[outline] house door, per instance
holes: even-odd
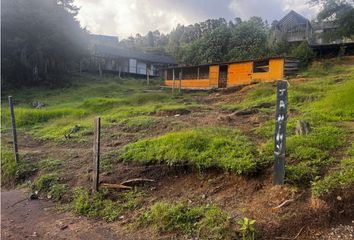
[[[227,86],[227,79],[228,67],[227,65],[223,65],[219,67],[219,72],[218,87],[221,88],[226,88]]]

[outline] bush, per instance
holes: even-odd
[[[195,166],[201,169],[215,167],[235,172],[238,174],[247,174],[255,171],[258,167],[258,163],[254,157],[255,151],[249,140],[238,131],[224,128],[200,128],[170,133],[159,137],[143,140],[127,145],[122,149],[121,158],[125,161],[133,161],[143,163],[149,163],[164,162],[169,165],[174,165],[183,164]]]
[[[315,56],[315,54],[311,48],[309,47],[308,43],[304,41],[299,45],[291,49],[290,54],[291,57],[294,57],[299,59],[300,61],[300,67],[305,68],[310,65],[310,64],[313,60]]]

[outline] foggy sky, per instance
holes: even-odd
[[[186,25],[206,20],[206,19],[224,17],[227,21],[236,17],[240,17],[245,20],[252,16],[259,16],[271,23],[275,19],[279,19],[292,9],[305,16],[311,19],[317,13],[317,7],[312,7],[307,4],[308,0],[75,0],[75,4],[81,8],[78,18],[82,26],[87,28],[92,33],[111,35],[117,35],[121,39],[131,36],[135,36],[136,32],[144,35],[150,30],[158,30],[165,33],[171,31],[178,23]]]

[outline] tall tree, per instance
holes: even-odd
[[[57,76],[64,74],[77,65],[82,55],[86,53],[87,45],[87,39],[85,31],[81,28],[79,22],[75,19],[78,9],[72,4],[72,0],[2,0],[2,31],[1,38],[2,60],[2,83],[5,88],[10,87],[48,83],[53,84],[60,80]]]
[[[325,34],[326,38],[334,40],[338,38],[344,38],[342,37],[353,38],[354,36],[354,0],[309,0],[313,4],[321,5],[321,9],[317,16],[317,20],[322,21],[329,21],[334,23],[336,27],[336,30]]]

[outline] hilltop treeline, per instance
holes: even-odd
[[[284,55],[296,57],[300,58],[305,65],[310,62],[314,55],[309,48],[306,43],[295,45],[290,45],[283,39],[276,39],[276,20],[271,24],[259,17],[252,17],[247,20],[236,18],[231,21],[227,21],[223,18],[206,20],[206,21],[187,26],[179,25],[168,34],[162,34],[158,30],[149,32],[144,36],[138,34],[134,37],[130,37],[120,42],[121,47],[135,48],[158,53],[172,54],[179,63],[186,64],[202,64],[214,62],[239,60]],[[321,10],[317,16],[315,21],[332,21],[337,27],[336,31],[326,33],[323,37],[330,41],[343,37],[348,38],[354,37],[354,15],[353,0],[308,0],[314,5],[320,6]]]
[[[75,18],[79,9],[73,5],[73,0],[2,0],[2,32],[1,36],[2,68],[2,87],[7,88],[21,86],[30,86],[48,83],[52,85],[62,81],[62,75],[73,69],[87,49],[86,40],[87,42],[86,32],[81,28],[79,23]]]

